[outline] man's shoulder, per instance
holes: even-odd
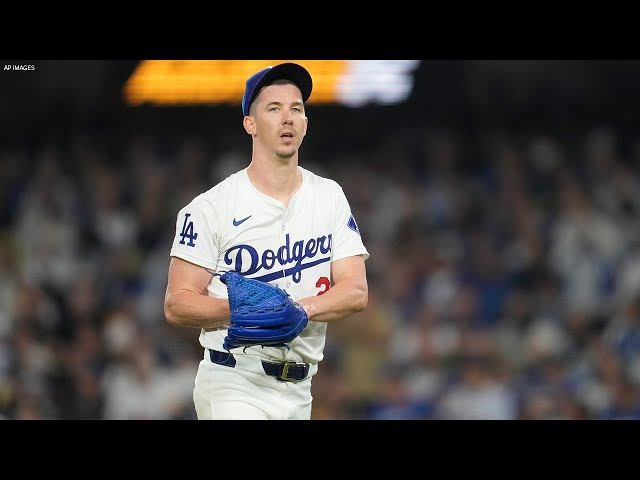
[[[305,168],[300,167],[304,175],[305,181],[309,182],[310,185],[331,190],[341,189],[342,188],[337,181],[329,177],[324,174],[320,174]]]
[[[231,189],[238,185],[246,179],[246,169],[242,169],[229,175],[225,178],[220,181],[208,190],[202,194],[206,196],[213,196],[227,193]]]

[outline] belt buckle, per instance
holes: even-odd
[[[278,376],[277,378],[283,381],[297,381],[297,379],[288,376],[289,367],[297,365],[295,362],[286,362],[282,364],[282,371]]]

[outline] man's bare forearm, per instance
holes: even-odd
[[[306,310],[310,320],[326,322],[339,320],[364,309],[368,302],[368,289],[366,281],[355,279],[345,279],[333,286],[322,295],[303,298],[298,303]]]
[[[228,324],[229,320],[230,312],[228,301],[226,298],[219,298],[211,297],[187,290],[180,290],[167,295],[165,300],[164,311],[167,322],[174,326],[190,327],[197,328],[213,328]]]

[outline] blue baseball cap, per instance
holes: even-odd
[[[298,64],[294,63],[283,63],[277,65],[268,67],[256,73],[247,79],[245,92],[242,101],[242,111],[245,116],[249,115],[249,109],[251,104],[263,86],[277,79],[289,79],[301,90],[303,102],[307,101],[311,94],[313,84],[311,75],[305,68]]]

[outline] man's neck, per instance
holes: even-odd
[[[293,195],[300,187],[302,182],[302,174],[298,169],[297,155],[287,160],[279,159],[272,160],[253,157],[251,163],[247,169],[247,173],[250,180],[256,189],[265,194],[280,201],[286,206]]]

